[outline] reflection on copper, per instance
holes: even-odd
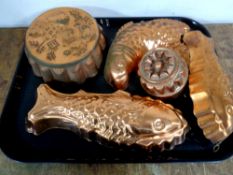
[[[193,31],[185,34],[184,39],[185,45],[186,43],[188,47],[190,52],[190,70],[189,85],[191,97],[193,101],[194,107],[194,113],[197,118],[198,124],[203,130],[204,135],[210,140],[214,143],[221,142],[231,134],[233,130],[233,95],[228,77],[224,73],[217,61],[217,57],[215,53],[213,42],[211,39],[205,36],[199,31]]]
[[[121,27],[117,33],[115,38],[110,47],[107,58],[105,68],[105,73],[104,75],[107,82],[117,89],[126,89],[128,85],[129,74],[137,68],[139,62],[143,56],[148,50],[159,47],[163,47],[172,49],[176,51],[180,56],[186,60],[187,64],[189,64],[189,55],[188,48],[182,42],[182,35],[190,30],[189,26],[182,22],[176,20],[166,19],[156,19],[151,21],[136,23],[130,22]]]
[[[128,93],[120,90],[110,94],[106,94],[88,93],[81,90],[74,94],[63,94],[50,89],[47,85],[43,84],[38,87],[38,97],[35,105],[28,114],[27,123],[28,132],[38,135],[49,129],[56,128],[60,128],[70,130],[82,136],[88,140],[93,139],[93,132],[96,136],[95,140],[103,145],[107,141],[119,144],[132,145],[138,145],[143,148],[148,149],[156,147],[162,150],[174,148],[174,146],[183,142],[188,131],[188,126],[186,122],[179,111],[171,106],[158,100],[154,100],[148,97],[132,96]],[[89,137],[91,133],[92,137]]]
[[[179,55],[172,50],[167,48],[156,48],[149,51],[144,55],[139,64],[138,75],[139,73],[141,84],[144,90],[151,95],[157,97],[162,98],[177,97],[180,92],[182,91],[186,84],[188,79],[188,67],[186,63],[183,59],[179,57]]]

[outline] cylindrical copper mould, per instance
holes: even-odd
[[[147,93],[155,97],[164,98],[177,97],[180,92],[182,91],[186,84],[188,79],[188,67],[184,59],[183,59],[174,51],[170,49],[166,48],[156,48],[149,51],[144,55],[139,64],[138,74],[140,77],[140,81],[143,88]]]
[[[94,18],[86,12],[80,9],[74,8],[57,8],[48,11],[39,16],[33,21],[26,34],[25,45],[25,51],[33,70],[34,74],[41,77],[46,81],[56,80],[64,82],[74,82],[81,83],[85,81],[87,77],[92,77],[96,75],[102,61],[102,51],[105,47],[105,40],[101,30]]]

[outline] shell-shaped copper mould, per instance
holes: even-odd
[[[176,20],[168,19],[156,19],[149,21],[136,23],[130,22],[121,27],[117,33],[115,38],[111,45],[107,56],[104,73],[105,78],[108,83],[117,89],[126,89],[128,85],[129,75],[132,71],[138,69],[138,64],[141,59],[146,52],[154,48],[161,47],[169,48],[175,51],[180,56],[186,60],[187,64],[189,64],[189,55],[188,48],[182,42],[182,36],[191,29],[187,24]]]
[[[38,135],[49,129],[56,128],[60,128],[70,130],[80,135],[88,140],[92,139],[98,142],[102,144],[106,144],[106,141],[118,144],[131,145],[137,145],[145,149],[158,148],[162,150],[172,148],[176,145],[182,143],[188,130],[188,124],[177,109],[158,100],[154,100],[148,97],[132,96],[128,93],[120,90],[110,94],[106,94],[88,93],[81,90],[79,92],[72,94],[63,94],[50,89],[47,85],[43,84],[38,87],[38,97],[35,105],[28,114],[27,123],[27,128],[28,132]],[[93,139],[93,132],[97,137]],[[92,137],[89,137],[91,133]]]
[[[167,48],[156,48],[149,51],[144,55],[139,64],[138,74],[140,77],[140,81],[143,88],[147,93],[155,97],[164,98],[177,97],[184,88],[187,82],[189,73],[187,64],[179,55],[172,50]]]
[[[57,8],[45,12],[34,20],[26,33],[25,44],[25,51],[29,61],[33,69],[34,74],[41,77],[46,81],[56,80],[66,82],[74,82],[81,83],[85,81],[87,77],[92,77],[96,75],[102,61],[102,51],[105,47],[105,40],[101,30],[95,19],[91,17],[88,13],[80,9],[74,8]]]
[[[194,31],[188,33],[184,35],[184,41],[189,49],[190,53],[190,70],[189,83],[190,93],[194,106],[194,113],[197,118],[197,121],[205,136],[214,143],[221,142],[231,134],[233,130],[233,95],[228,77],[223,71],[218,63],[216,54],[214,49],[214,45],[212,39],[205,36],[199,31]]]

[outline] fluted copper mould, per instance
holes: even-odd
[[[233,129],[233,93],[231,88],[229,79],[222,69],[218,63],[216,54],[214,48],[213,40],[205,36],[199,31],[194,31],[188,33],[184,35],[184,41],[189,49],[190,53],[190,70],[189,83],[190,93],[194,106],[194,113],[197,118],[198,125],[202,128],[205,137],[212,141],[214,143],[221,142],[225,139],[232,133]]]
[[[120,90],[110,94],[87,93],[81,90],[79,92],[72,94],[64,94],[54,91],[45,84],[41,84],[38,88],[38,97],[35,105],[28,114],[27,122],[28,132],[38,135],[49,129],[56,128],[66,129],[82,135],[87,140],[93,139],[93,137],[89,138],[89,135],[95,133],[96,135],[96,140],[101,144],[104,139],[109,142],[113,142],[118,144],[133,145],[138,145],[143,148],[148,149],[155,147],[165,150],[165,144],[169,144],[171,149],[176,145],[182,143],[188,130],[188,124],[182,116],[179,110],[175,109],[170,105],[166,104],[161,101],[152,99],[148,97],[132,96],[128,93]]]
[[[185,60],[180,57],[177,53],[170,49],[166,48],[156,48],[149,51],[144,55],[139,64],[138,73],[142,87],[147,93],[155,97],[164,98],[177,97],[184,88],[187,82],[189,73],[187,64],[186,64]]]
[[[169,48],[173,50],[183,58],[186,60],[187,64],[189,64],[189,55],[188,48],[183,44],[182,39],[183,35],[191,29],[187,24],[176,20],[168,19],[157,19],[146,22],[142,21],[138,23],[129,22],[121,27],[117,33],[116,36],[111,45],[107,56],[104,73],[105,79],[107,82],[117,89],[126,89],[128,85],[129,75],[132,71],[137,69],[140,60],[147,51],[158,47],[162,47]]]
[[[33,70],[34,74],[41,77],[46,81],[56,80],[66,82],[71,82],[69,81],[80,83],[84,82],[86,78],[95,76],[96,75],[102,61],[102,51],[105,47],[105,40],[101,30],[95,19],[91,17],[88,13],[80,9],[66,7],[68,8],[58,8],[47,11],[35,19],[27,31],[25,41],[25,51]]]

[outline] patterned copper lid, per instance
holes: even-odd
[[[186,84],[188,79],[188,68],[186,62],[182,58],[181,59],[177,53],[172,50],[167,48],[156,48],[146,53],[142,59],[139,64],[139,68],[138,73],[140,77],[141,84],[146,92],[153,96],[162,98],[173,97],[177,96],[182,90]]]
[[[35,19],[27,31],[26,36],[26,50],[29,55],[37,61],[50,65],[65,64],[76,62],[86,57],[93,49],[97,43],[99,36],[99,29],[97,24],[94,18],[84,11],[80,9],[74,8],[57,8],[48,11],[44,13]]]

